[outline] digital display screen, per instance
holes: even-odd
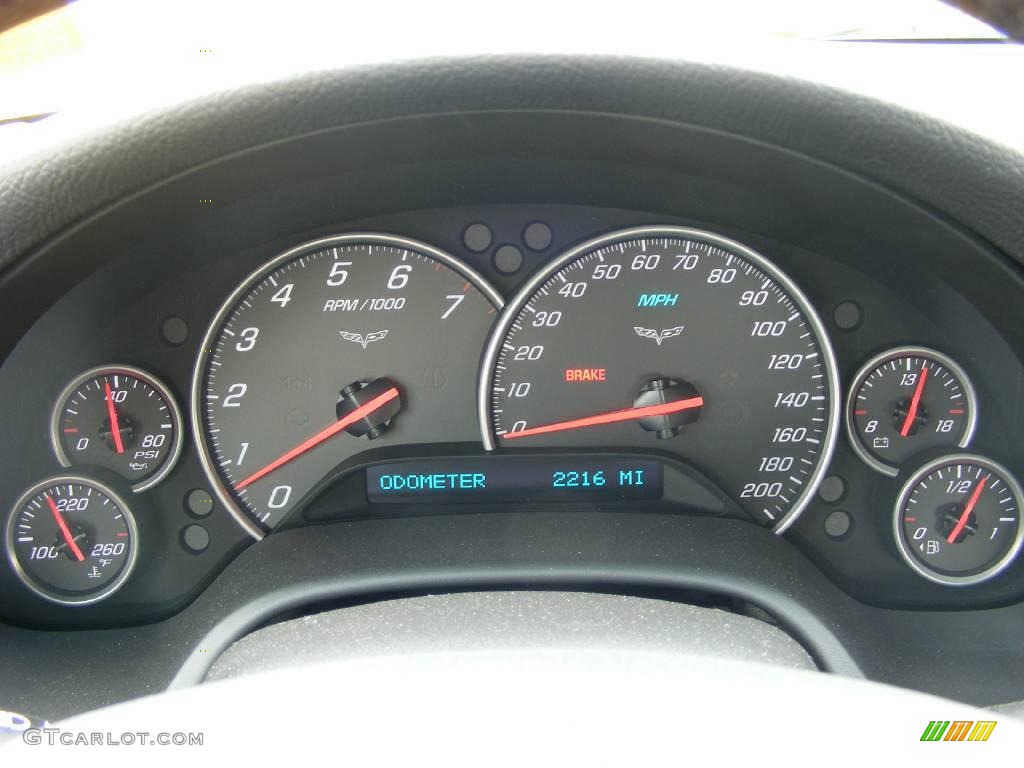
[[[414,460],[376,465],[366,469],[368,501],[375,503],[400,503],[442,501],[449,503],[477,503],[523,501],[575,501],[660,499],[663,491],[663,474],[661,462],[649,459],[566,456],[499,456]]]

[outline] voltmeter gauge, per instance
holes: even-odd
[[[914,456],[928,449],[951,449],[967,447],[973,435],[977,416],[977,403],[973,386],[963,369],[947,356],[934,350],[921,347],[900,347],[886,352],[868,361],[855,377],[848,396],[845,419],[852,447],[861,459],[875,470],[893,476]]]
[[[58,399],[51,418],[51,439],[57,459],[66,467],[89,465],[100,466],[115,472],[130,483],[136,492],[150,488],[161,480],[174,466],[182,448],[181,414],[168,388],[152,375],[133,367],[124,365],[107,365],[85,371],[69,383]]]
[[[1004,570],[1018,554],[1024,541],[1024,531],[1020,523],[1022,493],[1020,485],[1003,466],[977,455],[959,454],[941,458],[925,465],[907,482],[896,504],[894,519],[894,533],[901,553],[911,568],[927,579],[945,585],[962,586],[980,583],[992,578]]]
[[[38,483],[20,497],[9,515],[6,536],[6,550],[11,565],[26,586],[47,600],[68,605],[84,605],[94,603],[112,594],[127,580],[137,559],[137,528],[133,516],[124,500],[108,486],[77,475],[62,475]]]

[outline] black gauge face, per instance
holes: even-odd
[[[929,449],[965,447],[973,435],[976,418],[976,399],[972,385],[964,372],[954,361],[934,350],[917,347],[905,347],[889,351],[869,361],[855,377],[847,405],[846,419],[851,440],[856,452],[868,465],[881,472],[894,476],[900,467],[917,454]]]
[[[318,241],[289,251],[257,271],[226,302],[207,335],[194,380],[194,425],[204,464],[222,500],[248,530],[258,536],[279,523],[314,486],[342,462],[371,447],[478,440],[473,410],[475,380],[480,352],[501,300],[482,278],[443,252],[413,241],[383,235],[348,235]]]
[[[140,491],[155,485],[173,468],[181,449],[181,418],[178,408],[166,387],[146,372],[127,366],[103,366],[86,372],[74,379],[65,389],[57,401],[51,420],[51,438],[58,460],[65,466],[97,465],[112,470],[132,484],[134,490]]]
[[[969,585],[987,580],[1001,572],[1019,552],[1022,541],[1020,522],[1021,489],[1016,480],[1000,465],[977,456],[960,455],[942,458],[926,465],[909,480],[898,501],[895,513],[895,533],[901,553],[914,570],[930,580],[949,585]]]
[[[633,229],[599,238],[566,254],[530,283],[508,307],[490,341],[482,375],[480,408],[488,447],[512,448],[593,447],[671,451],[704,472],[760,523],[782,530],[795,518],[817,486],[834,444],[838,408],[834,358],[819,321],[797,288],[767,260],[742,245],[708,233],[670,227]]]
[[[16,502],[9,519],[6,542],[8,557],[15,570],[29,588],[48,600],[71,605],[82,605],[96,602],[110,595],[123,584],[133,568],[137,555],[137,534],[134,519],[124,501],[105,485],[71,475],[54,478],[34,486]]]

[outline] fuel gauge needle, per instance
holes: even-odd
[[[691,409],[704,407],[704,399],[698,396],[655,405],[639,407],[632,407],[581,418],[539,426],[500,435],[504,439],[513,439],[542,434],[578,429],[600,425],[667,415]]]
[[[947,542],[953,544],[968,522],[971,514],[978,502],[980,496],[987,482],[989,476],[985,475],[977,484],[962,514],[954,528],[947,538]]]
[[[396,387],[392,387],[382,394],[365,403],[321,431],[291,449],[241,481],[235,487],[238,491],[243,489],[317,446],[341,431],[365,418],[388,403],[399,397],[399,391]]]
[[[85,557],[75,541],[64,519],[51,496],[45,494],[45,498],[66,543],[71,550],[75,557],[79,562],[83,561]]]

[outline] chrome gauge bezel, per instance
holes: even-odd
[[[33,485],[20,496],[10,510],[5,535],[5,548],[8,561],[22,584],[36,595],[52,603],[75,607],[95,604],[111,596],[123,586],[135,568],[139,555],[139,537],[137,524],[131,509],[122,496],[107,484],[85,476],[76,474],[62,474],[47,478]],[[17,514],[32,498],[45,489],[62,483],[75,483],[92,487],[110,498],[120,509],[130,533],[132,546],[128,561],[114,580],[100,591],[81,598],[71,598],[51,591],[37,582],[23,567],[14,549],[14,539]]]
[[[52,409],[50,424],[50,442],[57,460],[64,468],[71,468],[75,466],[64,450],[60,439],[60,425],[64,405],[75,392],[90,380],[108,375],[126,375],[142,381],[153,389],[167,403],[172,423],[173,440],[166,459],[160,469],[151,476],[131,486],[133,492],[140,493],[153,487],[163,480],[174,468],[182,452],[184,441],[183,433],[184,429],[182,413],[170,390],[159,378],[138,367],[122,364],[104,364],[84,371],[70,381],[57,398]]]
[[[202,419],[202,390],[206,365],[206,350],[210,349],[218,332],[232,310],[259,281],[282,265],[307,253],[342,244],[379,244],[419,252],[447,266],[470,281],[494,306],[497,314],[501,313],[504,302],[497,290],[477,271],[465,262],[450,254],[426,243],[402,236],[376,232],[355,232],[325,237],[299,244],[265,262],[249,273],[222,303],[209,324],[197,352],[192,376],[190,424],[199,460],[218,500],[241,527],[257,541],[267,535],[238,504],[217,471],[214,460],[204,435]]]
[[[856,432],[852,417],[856,397],[868,376],[879,367],[894,359],[904,357],[924,357],[934,360],[947,369],[960,381],[967,404],[967,424],[961,439],[949,448],[965,448],[969,446],[976,430],[978,409],[976,392],[970,379],[962,367],[947,355],[929,347],[910,345],[888,349],[873,357],[863,364],[852,379],[844,405],[843,421],[848,441],[855,453],[866,465],[879,472],[890,477],[897,477],[900,468],[883,462],[871,454],[863,444]]]
[[[491,381],[503,341],[521,309],[544,283],[569,264],[587,253],[618,241],[635,238],[664,236],[700,240],[734,252],[765,272],[796,302],[817,337],[828,378],[829,407],[827,428],[820,458],[802,493],[792,504],[789,511],[770,529],[780,535],[795,522],[814,496],[830,464],[838,437],[842,399],[839,387],[838,369],[830,338],[814,307],[789,276],[765,256],[734,240],[705,230],[671,225],[653,225],[620,229],[589,239],[561,254],[532,276],[506,305],[495,324],[488,339],[479,373],[477,410],[484,447],[489,452],[497,448],[490,411]]]
[[[964,587],[980,584],[991,580],[1007,569],[1018,555],[1024,543],[1024,522],[1020,518],[1024,496],[1021,485],[1007,468],[996,462],[980,455],[968,453],[957,453],[943,456],[926,463],[910,476],[898,496],[892,515],[893,532],[899,553],[905,562],[919,575],[932,582],[946,586]],[[999,561],[984,571],[966,576],[951,576],[934,571],[923,564],[911,552],[901,524],[901,514],[909,496],[921,481],[936,470],[946,465],[968,463],[980,466],[999,476],[1007,485],[1016,500],[1018,511],[1017,533],[1013,544]]]

